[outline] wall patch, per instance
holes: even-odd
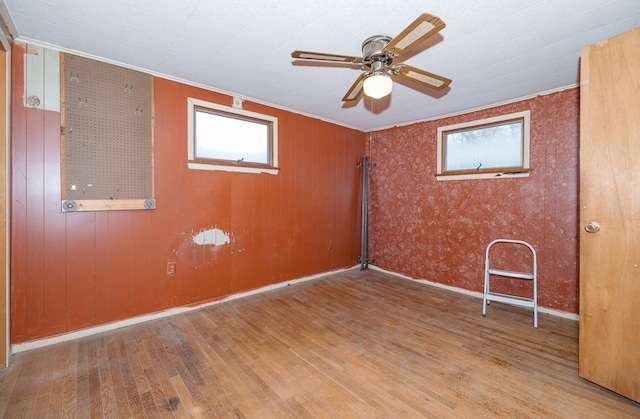
[[[204,230],[193,236],[193,243],[200,245],[212,245],[221,246],[230,243],[230,238],[228,234],[221,230],[216,228],[212,228],[214,229]]]

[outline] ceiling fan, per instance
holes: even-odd
[[[299,59],[361,64],[369,70],[362,73],[346,93],[342,100],[346,102],[356,100],[362,90],[369,96],[378,99],[387,95],[391,92],[393,83],[389,75],[400,77],[434,89],[443,89],[451,83],[450,79],[413,67],[403,63],[392,64],[392,62],[404,52],[413,48],[441,30],[447,25],[438,18],[429,14],[422,14],[396,37],[392,38],[388,36],[378,35],[367,38],[362,45],[362,57],[301,51],[297,50],[291,53],[293,58]]]

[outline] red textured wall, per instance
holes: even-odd
[[[370,254],[377,266],[410,276],[475,291],[481,291],[483,286],[484,251],[489,242],[497,238],[521,239],[530,242],[538,252],[538,300],[540,305],[578,314],[578,182],[579,92],[576,88],[507,105],[453,117],[375,132],[371,144],[367,145],[371,159],[378,164],[371,172]],[[531,110],[531,176],[526,178],[442,181],[436,180],[437,127],[525,110]],[[523,294],[531,285],[507,279],[504,291]]]
[[[364,133],[288,112],[245,101],[244,109],[277,116],[279,120],[279,162],[281,170],[279,175],[214,172],[187,169],[187,97],[226,104],[231,104],[231,97],[161,79],[154,80],[155,128],[155,183],[157,206],[156,210],[65,213],[60,212],[60,117],[59,113],[23,107],[23,47],[16,45],[12,55],[12,129],[11,342],[16,343],[58,334],[130,317],[219,298],[230,294],[309,275],[355,265],[360,251],[360,171],[355,164],[362,159],[365,141]],[[229,234],[231,243],[219,246],[194,244],[193,235],[215,227]],[[167,261],[176,261],[176,276],[166,276]]]

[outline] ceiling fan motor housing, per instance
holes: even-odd
[[[388,45],[392,38],[388,36],[377,35],[368,38],[363,42],[362,47],[363,59],[370,67],[373,62],[383,61],[386,65],[391,63],[391,57],[388,57],[382,50]]]

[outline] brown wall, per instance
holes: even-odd
[[[481,291],[483,286],[484,251],[489,242],[497,238],[521,239],[530,242],[538,252],[539,305],[574,313],[578,313],[578,197],[579,89],[565,91],[464,115],[375,132],[371,144],[367,146],[372,160],[378,164],[371,172],[370,256],[374,258],[377,266],[410,276],[475,291]],[[531,110],[531,176],[526,178],[438,181],[436,177],[437,127],[526,110]],[[505,291],[522,294],[527,290],[518,280],[505,286]]]
[[[11,339],[14,344],[165,309],[217,299],[230,294],[309,275],[355,265],[360,251],[360,170],[355,165],[363,156],[365,133],[288,112],[245,101],[244,109],[277,116],[279,120],[279,163],[282,168],[279,175],[213,172],[187,169],[187,96],[224,104],[231,104],[231,97],[155,78],[155,183],[157,206],[156,210],[67,213],[60,212],[60,114],[55,112],[23,107],[24,47],[17,45],[13,52],[12,151],[12,224]],[[192,236],[213,227],[226,232],[232,241],[225,245],[196,245]],[[166,274],[167,261],[176,261],[178,273],[170,278]]]

